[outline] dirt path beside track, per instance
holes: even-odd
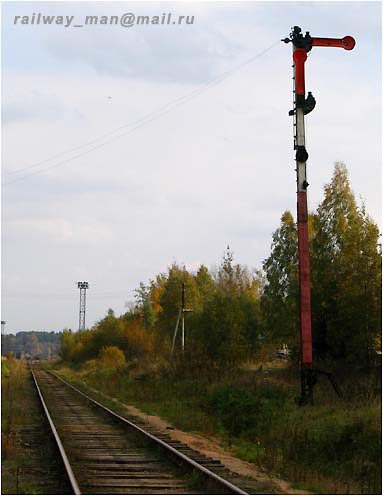
[[[250,477],[258,482],[265,490],[266,494],[272,493],[298,495],[309,495],[309,492],[292,488],[291,483],[270,475],[254,464],[235,457],[229,450],[222,448],[220,439],[212,436],[204,436],[193,433],[186,432],[176,428],[172,424],[156,415],[150,415],[142,411],[138,408],[134,406],[125,404],[115,398],[110,397],[97,390],[87,386],[87,388],[94,391],[99,395],[118,404],[122,410],[126,410],[127,414],[138,418],[143,421],[156,430],[166,433],[173,439],[186,444],[190,447],[213,459],[219,459],[229,470],[244,476]]]

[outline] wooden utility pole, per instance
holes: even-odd
[[[177,333],[179,327],[180,319],[181,317],[181,345],[182,351],[184,354],[185,346],[185,313],[192,312],[192,309],[185,308],[185,283],[183,281],[181,291],[181,304],[179,310],[178,316],[174,333],[172,344],[172,349],[171,353],[173,357],[175,346]]]

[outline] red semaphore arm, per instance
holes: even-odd
[[[346,50],[352,50],[356,43],[353,37],[349,36],[345,36],[344,38],[340,39],[330,38],[326,38],[312,37],[312,46],[327,47],[332,47],[343,48]]]

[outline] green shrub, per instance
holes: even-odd
[[[257,389],[252,389],[234,385],[229,385],[215,389],[210,395],[209,402],[212,410],[224,429],[231,435],[238,436],[245,434],[253,434],[264,433],[269,430],[274,418],[286,402],[286,394],[278,387],[267,385],[257,387]]]

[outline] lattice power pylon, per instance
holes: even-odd
[[[79,318],[79,330],[81,330],[85,329],[85,323],[86,301],[86,291],[89,287],[89,286],[88,282],[78,282],[77,285],[80,290],[80,297]]]

